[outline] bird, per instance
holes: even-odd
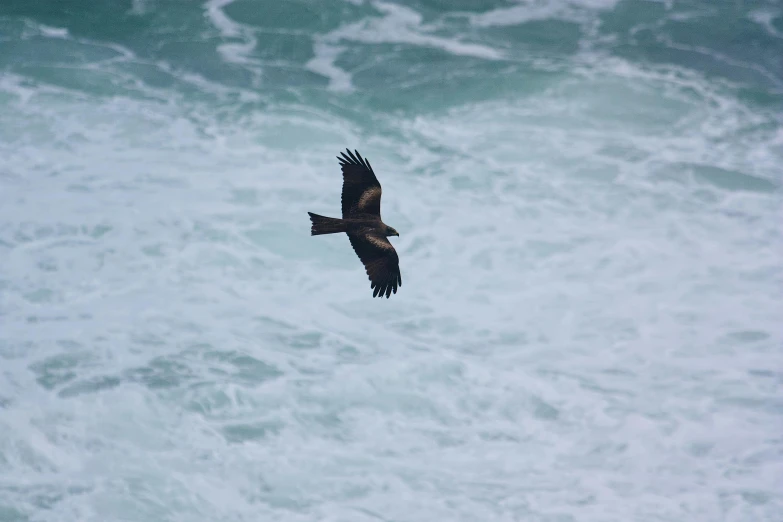
[[[356,149],[353,154],[348,148],[337,157],[341,167],[343,179],[341,199],[342,218],[332,218],[308,212],[311,222],[311,236],[340,233],[346,233],[355,252],[363,264],[370,281],[374,298],[384,296],[388,299],[392,293],[396,294],[398,289],[402,284],[398,254],[387,237],[400,235],[394,228],[382,222],[380,212],[382,188],[367,158],[363,158]]]

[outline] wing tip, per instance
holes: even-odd
[[[401,285],[393,283],[379,283],[371,282],[371,289],[373,289],[373,298],[379,298],[386,297],[388,300],[392,294],[396,294],[398,289]]]
[[[341,166],[350,165],[356,165],[367,168],[368,170],[372,171],[372,168],[367,158],[361,156],[361,155],[356,148],[353,153],[349,148],[345,148],[345,152],[340,152],[340,156],[336,156]]]

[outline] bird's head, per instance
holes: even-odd
[[[386,236],[398,236],[399,238],[399,233],[393,228],[389,226],[387,226],[386,229]]]

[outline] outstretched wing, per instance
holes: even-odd
[[[353,234],[349,233],[348,236],[353,248],[365,267],[371,283],[371,287],[374,291],[372,297],[380,297],[384,295],[388,298],[392,292],[396,294],[397,288],[402,285],[398,256],[395,250],[386,237],[374,234]]]
[[[340,163],[344,179],[342,191],[342,218],[347,218],[354,214],[371,214],[380,216],[380,206],[382,189],[368,161],[355,150],[355,154],[346,149],[347,155],[344,151],[338,159]]]

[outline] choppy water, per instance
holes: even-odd
[[[783,8],[779,1],[649,1],[635,0],[323,2],[120,0],[0,1],[0,521],[395,521],[779,521],[783,519],[783,240],[781,236],[783,161]],[[310,237],[307,211],[338,215],[340,174],[335,155],[348,146],[369,157],[384,187],[383,219],[396,228],[404,285],[390,300],[374,300],[363,270],[345,237]]]

